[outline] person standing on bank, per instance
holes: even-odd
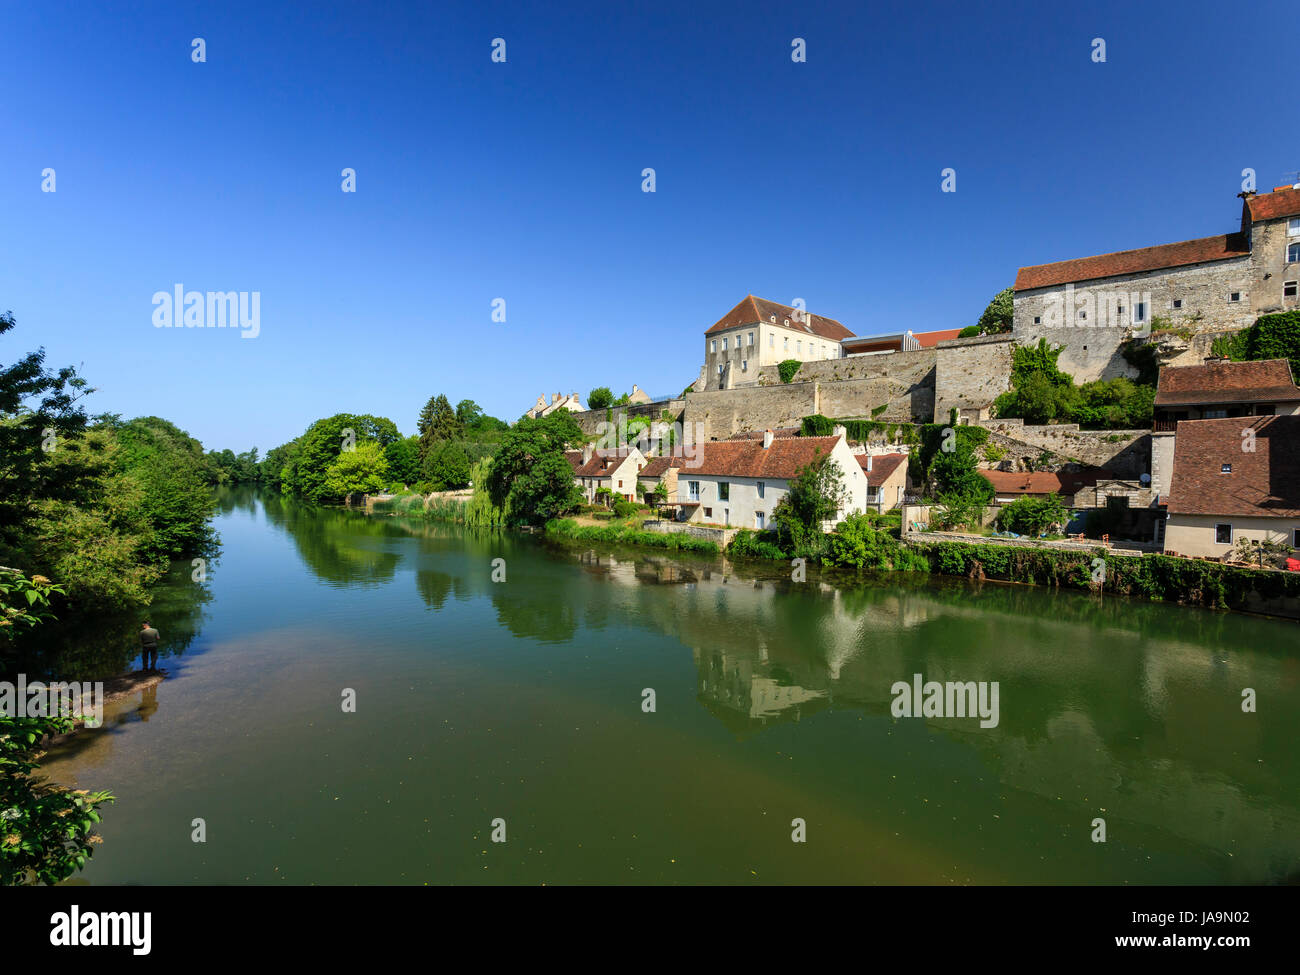
[[[156,670],[158,653],[159,632],[151,626],[150,621],[146,620],[142,622],[142,628],[140,632],[142,669],[147,670]]]

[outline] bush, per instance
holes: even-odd
[[[639,506],[620,497],[615,497],[612,506],[612,510],[615,517],[619,519],[631,518],[639,514],[640,510]]]
[[[579,541],[596,541],[644,546],[677,551],[687,551],[714,555],[718,554],[718,547],[715,542],[677,533],[663,533],[649,532],[626,526],[580,526],[570,518],[549,520],[545,525],[545,532],[548,536]]]
[[[780,379],[783,384],[791,383],[802,364],[801,360],[795,359],[788,359],[779,363],[778,367]]]
[[[979,325],[973,325],[962,328],[959,332],[957,337],[960,338],[972,337],[981,334],[981,331]]]
[[[928,571],[929,565],[926,559],[902,544],[888,532],[876,527],[872,518],[863,514],[854,514],[844,519],[830,536],[825,561],[830,566],[860,569],[914,571]]]
[[[997,523],[1002,530],[1035,536],[1044,533],[1052,525],[1064,526],[1068,520],[1069,514],[1060,496],[1055,493],[1042,498],[1026,497],[1019,498],[1003,507],[998,515]]]
[[[770,533],[761,533],[745,529],[736,534],[727,549],[728,556],[734,558],[757,558],[779,560],[786,560],[787,554],[774,542],[775,536]]]

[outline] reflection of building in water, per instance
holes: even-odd
[[[751,655],[737,655],[719,651],[708,652],[697,649],[693,651],[698,673],[698,688],[701,698],[714,710],[721,708],[742,719],[747,726],[762,725],[775,718],[798,721],[811,702],[818,702],[817,709],[829,701],[828,691],[810,689],[790,682],[785,674],[773,675],[781,668],[772,668],[767,663],[765,648],[757,659]]]

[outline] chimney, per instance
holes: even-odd
[[[765,430],[763,438],[763,449],[769,448],[773,442],[774,436],[773,430],[769,428],[770,429]]]
[[[637,384],[634,383],[633,387],[632,388],[632,393],[635,393],[634,394],[639,391]]]
[[[583,445],[582,454],[582,459],[584,465],[590,461],[593,454],[593,446],[590,442]]]

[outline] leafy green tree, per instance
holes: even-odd
[[[474,401],[470,399],[462,399],[456,406],[455,411],[457,420],[463,428],[473,428],[485,415],[481,407]]]
[[[215,540],[210,523],[216,504],[207,484],[207,462],[200,443],[170,422],[157,417],[142,417],[130,421],[113,430],[121,448],[117,455],[119,470],[135,479],[144,491],[141,500],[144,515],[152,525],[152,536],[144,550],[148,557],[162,561],[170,558],[197,555],[209,551]]]
[[[1287,312],[1260,316],[1254,324],[1232,335],[1215,340],[1212,350],[1216,355],[1224,355],[1236,361],[1279,359],[1288,359],[1294,382],[1300,382],[1300,309]]]
[[[813,538],[821,535],[824,522],[833,520],[848,501],[848,492],[844,485],[844,473],[836,462],[827,454],[819,453],[809,464],[798,469],[795,476],[789,483],[789,490],[773,510],[772,520],[785,547],[792,551],[799,551]]]
[[[323,484],[323,497],[339,499],[353,493],[372,494],[382,492],[388,480],[389,468],[383,449],[377,442],[357,443],[354,449],[343,451],[332,461],[326,472]]]
[[[981,334],[986,334],[1010,332],[1013,326],[1014,298],[1013,288],[1008,287],[996,294],[979,318],[977,324]]]
[[[1021,497],[1003,506],[998,514],[998,524],[1001,529],[1023,534],[1036,535],[1044,533],[1053,525],[1064,526],[1068,520],[1069,514],[1061,497],[1055,493],[1042,497]]]
[[[582,431],[566,410],[545,417],[522,419],[503,436],[499,450],[488,473],[488,489],[493,505],[505,511],[511,524],[531,523],[539,524],[572,510],[581,502],[581,495],[564,452],[568,444],[582,442]]]
[[[390,476],[403,484],[410,485],[421,479],[419,441],[418,437],[412,436],[391,443],[383,449],[388,463]]]
[[[587,405],[589,410],[596,410],[611,407],[614,402],[614,397],[612,392],[609,387],[605,386],[593,388],[588,394]]]
[[[452,490],[462,488],[469,484],[471,463],[463,444],[456,440],[444,440],[433,443],[425,456],[423,464],[424,479],[430,483],[434,491]]]
[[[316,421],[280,459],[282,463],[280,470],[281,488],[284,493],[298,496],[312,503],[320,503],[332,496],[324,485],[330,467],[346,446],[358,446],[367,442],[374,442],[382,449],[401,439],[395,424],[386,418],[342,413]]]
[[[778,365],[778,372],[780,380],[784,385],[792,382],[802,365],[802,361],[798,359],[788,359],[781,361]]]

